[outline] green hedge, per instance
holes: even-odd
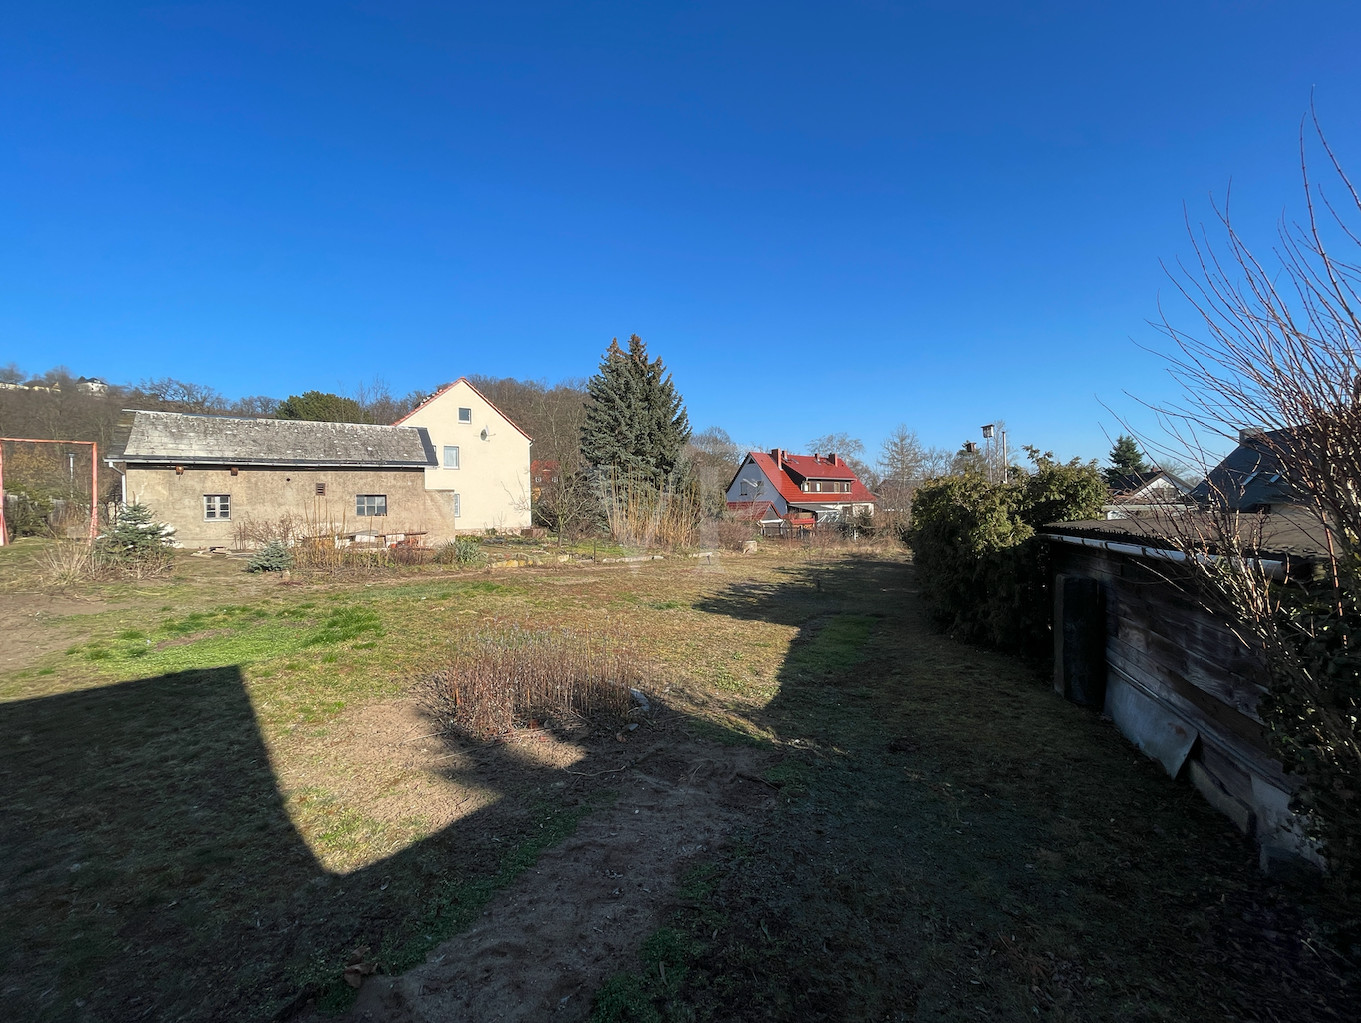
[[[1095,462],[1056,463],[1051,456],[1031,452],[1035,470],[1005,484],[992,482],[977,472],[945,477],[925,483],[914,496],[911,526],[905,537],[913,549],[918,578],[928,611],[938,626],[957,638],[1043,660],[1051,651],[1052,604],[1048,581],[1047,544],[1035,539],[1036,528],[1050,522],[1095,517],[1109,494]]]

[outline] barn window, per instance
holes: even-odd
[[[471,408],[463,407],[458,408],[458,421],[461,423],[470,424],[472,421],[472,412]]]
[[[204,495],[204,516],[205,520],[221,521],[230,519],[230,495],[222,494]]]
[[[457,469],[460,467],[459,460],[459,446],[444,446],[443,451],[443,464],[445,469]]]
[[[356,495],[356,515],[360,517],[384,516],[387,514],[386,495],[362,495]]]

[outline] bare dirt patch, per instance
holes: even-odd
[[[84,631],[77,622],[50,623],[57,619],[81,615],[94,615],[108,609],[109,605],[103,601],[64,596],[33,593],[9,593],[0,600],[0,671],[9,672],[29,667],[47,654],[61,650]]]
[[[637,947],[675,905],[671,894],[676,876],[692,858],[722,847],[733,831],[774,805],[773,790],[756,779],[771,755],[745,747],[727,747],[657,735],[620,745],[619,758],[631,757],[635,765],[611,775],[619,793],[611,805],[587,817],[569,840],[543,854],[517,885],[494,899],[476,925],[434,949],[426,963],[399,977],[368,978],[348,1019],[364,1023],[473,1020],[585,1019],[594,993],[608,976],[628,966]],[[601,779],[569,774],[571,784],[588,785]]]

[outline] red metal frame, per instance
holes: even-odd
[[[97,442],[89,441],[53,440],[30,438],[0,437],[0,547],[8,544],[7,529],[5,520],[4,481],[3,473],[4,463],[3,443],[10,442],[45,444],[54,444],[70,446],[90,446],[92,451],[91,496],[91,509],[89,537],[92,542],[98,535],[98,459]]]

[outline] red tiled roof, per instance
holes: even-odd
[[[773,503],[767,499],[762,501],[727,501],[727,509],[741,519],[749,519],[753,521],[760,521],[767,518],[776,519],[780,518]]]
[[[780,469],[771,453],[752,451],[746,456],[762,470],[773,483],[786,503],[799,504],[817,503],[824,504],[876,502],[876,497],[839,457],[834,465],[827,456],[797,455],[784,454],[783,459],[784,468]],[[850,493],[808,493],[801,490],[800,485],[804,479],[851,482]]]

